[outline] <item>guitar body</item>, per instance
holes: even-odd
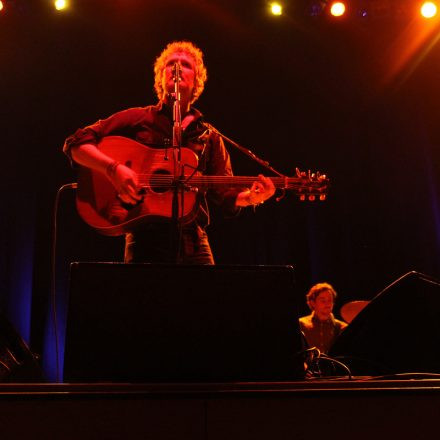
[[[172,217],[172,209],[174,194],[172,186],[174,171],[173,149],[161,149],[151,148],[125,137],[109,136],[104,138],[98,145],[98,149],[113,159],[130,168],[138,174],[141,185],[144,191],[143,201],[136,206],[127,208],[119,199],[115,189],[106,176],[101,173],[85,167],[80,167],[78,177],[78,185],[76,201],[77,210],[84,221],[104,235],[115,236],[128,232],[138,225],[147,221],[169,221]],[[184,190],[183,203],[179,192],[178,209],[179,221],[185,224],[193,220],[197,212],[197,191]],[[186,148],[182,148],[181,152],[184,175],[192,175],[198,164],[198,159],[194,152]],[[158,187],[157,180],[164,182]]]

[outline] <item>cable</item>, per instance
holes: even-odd
[[[306,372],[306,378],[320,378],[324,377],[321,371],[320,366],[320,362],[324,360],[333,364],[335,364],[343,368],[347,373],[349,380],[353,379],[352,373],[349,367],[343,363],[323,353],[316,347],[312,347],[302,351],[296,354],[306,357],[304,360],[307,367]]]
[[[344,355],[335,356],[335,359],[346,362],[352,367],[352,369],[358,373],[363,372],[371,377],[372,371],[376,371],[376,374],[393,374],[393,370],[388,366],[378,361],[366,358],[356,356]]]
[[[67,189],[76,189],[79,185],[76,183],[62,185],[58,190],[55,199],[53,213],[52,247],[51,248],[51,306],[52,318],[54,331],[55,343],[56,367],[56,382],[59,382],[60,378],[60,370],[59,347],[59,341],[56,306],[56,255],[57,233],[57,221],[59,201],[61,193]]]
[[[331,357],[325,354],[321,354],[319,358],[321,360],[325,360],[335,364],[343,368],[347,373],[349,380],[352,380],[353,378],[350,368],[348,366],[334,358]]]
[[[430,372],[406,372],[404,373],[395,373],[386,375],[374,376],[368,377],[367,381],[380,380],[399,380],[403,379],[407,380],[414,379],[440,379],[440,373]]]

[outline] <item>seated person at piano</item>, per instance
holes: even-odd
[[[332,345],[336,339],[347,326],[345,322],[335,318],[332,312],[337,295],[335,289],[328,283],[320,283],[313,285],[306,296],[307,304],[312,313],[299,319],[300,328],[304,335],[307,343],[310,348],[314,347],[318,348],[321,353],[328,353]]]

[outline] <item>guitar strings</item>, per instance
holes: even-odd
[[[256,180],[255,176],[200,176],[193,176],[188,180],[182,180],[182,183],[190,184],[203,185],[209,186],[211,184],[232,185],[230,186],[243,185],[251,185]],[[286,183],[286,179],[278,177],[270,177],[276,187],[291,189],[311,189],[315,190],[319,189],[324,190],[325,186],[322,182],[304,181],[304,179],[298,178],[288,178]],[[151,174],[138,174],[140,184],[148,184],[153,187],[168,185],[172,185],[175,177],[170,174],[160,174],[155,173]]]

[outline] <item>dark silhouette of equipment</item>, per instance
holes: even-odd
[[[341,360],[349,366],[353,374],[360,375],[383,375],[403,373],[440,373],[440,282],[432,277],[413,271],[399,278],[377,295],[353,320],[335,342],[329,354]]]
[[[294,291],[294,272],[291,266],[198,266],[102,263],[73,263],[71,267],[70,296],[67,325],[64,370],[64,382],[207,382],[288,380],[303,378],[303,360],[295,354],[302,349]]]

